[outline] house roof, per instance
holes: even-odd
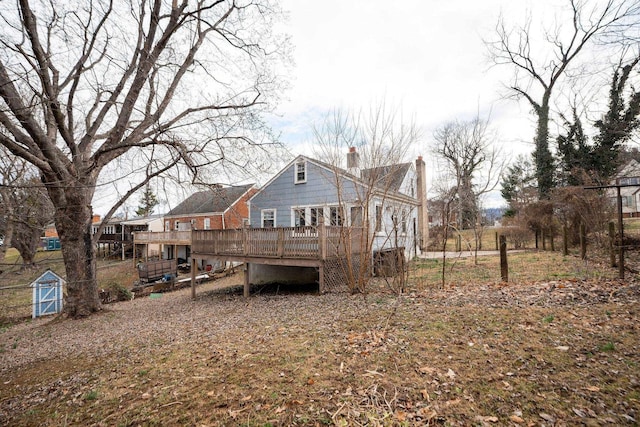
[[[169,212],[166,216],[183,216],[195,214],[216,213],[223,213],[254,186],[254,183],[240,186],[219,187],[208,190],[201,191],[193,194]]]
[[[401,186],[407,173],[411,167],[411,163],[402,163],[366,169],[361,170],[362,179],[366,181],[375,180],[375,184],[377,187],[395,192],[399,192]]]
[[[634,159],[631,159],[620,167],[612,183],[616,184],[615,183],[616,179],[620,178],[629,177],[635,177],[640,176],[640,163]]]
[[[145,217],[137,217],[127,220],[121,221],[121,224],[126,225],[134,226],[137,225],[146,225],[155,220],[161,219],[164,216],[161,214],[155,214],[153,215],[149,215]]]

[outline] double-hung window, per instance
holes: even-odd
[[[407,223],[408,217],[406,208],[402,210],[401,221],[401,233],[406,234],[407,232]]]
[[[296,227],[302,227],[306,226],[306,219],[305,208],[295,208],[297,209],[293,209],[293,214],[294,224],[292,224]]]
[[[343,224],[343,211],[342,207],[338,206],[333,206],[335,207],[330,207],[330,225],[335,226],[342,226]]]
[[[382,205],[376,205],[375,208],[375,232],[381,232],[382,230],[382,226],[383,212]]]
[[[265,228],[271,228],[275,227],[276,215],[276,210],[274,209],[265,209],[261,211],[261,217],[262,227]]]
[[[317,227],[320,223],[322,217],[323,219],[324,215],[324,211],[323,207],[312,207],[311,209],[310,207],[310,212],[309,225]]]
[[[295,164],[295,173],[294,182],[295,184],[306,183],[307,179],[307,168],[306,161],[302,160],[301,161],[297,161]]]

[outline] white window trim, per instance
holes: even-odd
[[[274,221],[273,227],[276,227],[277,223],[277,209],[270,208],[268,209],[262,209],[261,212],[261,227],[264,228],[264,216],[265,212],[270,211],[274,212],[273,213],[273,223]]]
[[[295,222],[295,215],[296,211],[302,211],[304,216],[305,226],[308,226],[308,221],[310,209],[307,207],[292,207],[291,210],[291,227],[296,227]]]
[[[346,216],[347,214],[345,211],[344,206],[340,205],[330,205],[327,207],[328,219],[327,224],[331,226],[341,226],[345,226],[345,221],[347,220]],[[331,211],[336,208],[336,213],[340,213],[340,225],[336,224],[334,225],[332,222],[332,215]],[[335,219],[338,219],[337,215]]]
[[[299,184],[306,183],[307,181],[308,170],[307,165],[307,161],[305,160],[301,160],[303,161],[296,161],[294,164],[294,184]],[[298,165],[300,165],[301,163],[304,167],[304,179],[298,179]]]

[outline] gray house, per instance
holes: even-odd
[[[426,201],[425,164],[420,156],[414,163],[404,163],[365,169],[359,169],[359,155],[352,147],[347,155],[347,170],[301,155],[296,158],[264,185],[249,201],[249,219],[251,228],[292,227],[316,227],[321,223],[331,226],[364,227],[367,231],[370,256],[390,250],[403,253],[406,260],[416,256],[425,248],[428,238],[428,226]],[[310,280],[312,273],[301,269],[290,269],[290,274],[275,266],[261,265],[252,269],[251,283],[267,282],[276,276],[279,281],[300,280],[307,272]]]
[[[427,215],[425,179],[425,164],[420,156],[414,163],[391,164],[373,168],[359,168],[359,154],[351,147],[347,156],[347,169],[342,169],[321,161],[304,156],[298,156],[251,197],[248,202],[249,226],[235,230],[192,230],[192,258],[198,260],[213,258],[245,263],[244,295],[249,296],[251,285],[271,283],[288,284],[318,283],[320,293],[354,285],[354,276],[366,271],[373,265],[375,274],[387,275],[396,273],[404,264],[403,260],[419,254],[427,245],[429,234]],[[195,275],[192,269],[192,294],[195,298]]]

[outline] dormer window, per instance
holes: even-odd
[[[302,160],[295,163],[295,172],[294,183],[297,184],[302,183],[306,183],[307,179],[306,170],[306,161]]]

